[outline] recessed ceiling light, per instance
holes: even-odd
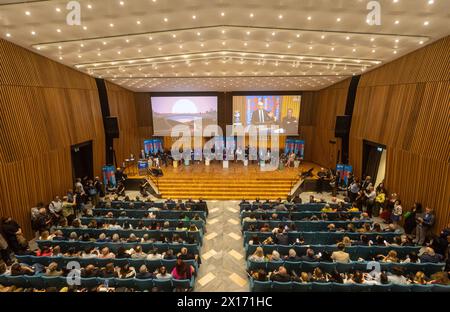
[[[425,25],[423,26],[428,26],[429,25],[429,21],[425,21],[423,24]]]
[[[136,22],[139,26],[141,23],[141,21],[139,20]]]
[[[399,24],[399,20],[397,20],[393,23],[398,24]]]
[[[60,55],[59,60],[63,60],[63,57],[61,56]]]
[[[88,9],[92,9],[92,5],[90,4],[88,4],[87,7]]]
[[[284,16],[280,14],[278,17],[280,19],[284,18],[282,17]]]
[[[226,15],[225,14],[224,12],[221,12],[221,15],[222,17]]]
[[[371,42],[375,41],[375,38],[371,38],[370,40]]]
[[[421,41],[418,43],[422,45],[424,42],[425,41]]]
[[[172,37],[175,38],[176,38],[176,34],[173,34]]]
[[[346,40],[350,40],[350,37],[348,36],[347,35]]]
[[[339,17],[335,20],[338,22],[342,21],[341,20],[341,18]]]
[[[246,34],[249,35],[250,35],[250,31],[247,31]]]
[[[251,12],[249,16],[251,17],[249,18],[251,18],[255,17],[254,16],[253,12],[252,14]]]
[[[428,3],[428,5],[430,5],[434,4],[434,0],[429,0]]]
[[[395,50],[392,52],[395,54],[397,54],[397,51]]]
[[[352,51],[352,52],[356,52],[356,51],[355,47]]]
[[[11,34],[10,33],[6,33],[6,37],[11,37]]]
[[[310,16],[308,16],[307,19],[310,20],[313,18]]]
[[[321,39],[325,39],[325,35],[323,35],[322,34]]]
[[[121,1],[118,3],[122,6],[125,4],[124,1]]]
[[[108,44],[104,41],[101,43],[104,45]]]
[[[168,18],[166,17],[162,20],[164,20],[164,22],[168,22]]]
[[[247,46],[249,44],[246,42],[244,42],[244,46]]]
[[[300,34],[296,34],[296,37],[299,38],[300,36]]]
[[[87,30],[87,26],[83,26],[83,30]]]
[[[272,32],[272,36],[275,36],[277,34],[274,32]]]
[[[28,10],[27,12],[26,10],[25,15],[30,16],[31,14]]]
[[[62,46],[58,46],[58,49],[61,50],[62,48]]]
[[[373,48],[372,53],[375,53],[377,51],[374,49]]]
[[[58,12],[61,12],[61,9],[57,7],[55,10]]]
[[[36,32],[35,31],[31,31],[31,35],[34,35],[32,36],[36,35]]]
[[[55,30],[59,33],[61,32],[61,29],[59,29]]]
[[[162,49],[162,47],[158,47],[158,50],[161,51]]]
[[[196,19],[196,15],[193,15],[192,18],[193,19],[195,20]]]

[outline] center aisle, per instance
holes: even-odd
[[[208,201],[209,215],[207,219],[206,227],[207,233],[205,233],[201,253],[202,262],[196,282],[195,291],[213,292],[213,291],[236,292],[244,292],[249,291],[248,277],[246,271],[246,264],[241,231],[239,208],[239,201]]]

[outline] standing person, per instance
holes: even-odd
[[[429,234],[435,222],[435,216],[432,209],[426,206],[425,213],[417,217],[416,236],[414,240],[414,242],[418,244],[419,245],[423,245]]]
[[[391,216],[392,223],[396,225],[400,222],[402,216],[403,210],[401,205],[401,201],[398,199],[397,199],[394,204],[394,207]]]
[[[372,217],[373,207],[375,203],[376,194],[375,190],[373,186],[370,186],[368,190],[369,191],[364,190],[365,201],[366,211],[368,213],[369,217]]]
[[[4,239],[5,239],[10,250],[17,254],[20,254],[27,249],[28,244],[24,238],[21,228],[17,222],[10,217],[6,217],[1,219],[0,226],[0,231]]]
[[[416,202],[410,212],[405,213],[404,226],[405,233],[409,235],[412,234],[415,229],[417,224],[416,219],[417,215],[422,214],[422,204],[418,202]]]
[[[49,205],[49,211],[51,215],[51,216],[54,220],[58,220],[60,217],[62,213],[62,207],[63,209],[62,202],[59,196],[56,196],[51,202]]]
[[[348,189],[348,196],[350,199],[351,203],[355,202],[357,197],[358,197],[358,193],[359,193],[361,188],[360,187],[359,179],[357,176],[350,185]]]

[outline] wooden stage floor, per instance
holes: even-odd
[[[299,175],[302,171],[306,171],[313,167],[313,173],[317,173],[321,167],[312,163],[306,162],[300,165],[299,168],[285,168],[280,170],[270,171],[262,171],[260,167],[255,163],[244,166],[242,162],[233,163],[229,162],[229,168],[223,168],[222,162],[214,161],[208,167],[203,163],[195,163],[188,166],[180,165],[176,168],[172,166],[162,167],[164,176],[158,179],[151,177],[152,182],[158,185],[159,190],[163,198],[183,199],[194,198],[229,200],[242,199],[253,199],[257,197],[266,199],[286,198],[299,179]],[[134,176],[135,179],[140,176]]]

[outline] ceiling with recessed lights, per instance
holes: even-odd
[[[368,18],[368,0],[168,0],[80,0],[80,25],[67,25],[66,16],[71,12],[66,7],[70,1],[52,0],[40,1],[8,0],[0,2],[0,37],[95,77],[101,77],[134,91],[197,91],[318,90],[351,76],[363,73],[450,34],[450,0],[379,0],[381,25],[370,25]]]

